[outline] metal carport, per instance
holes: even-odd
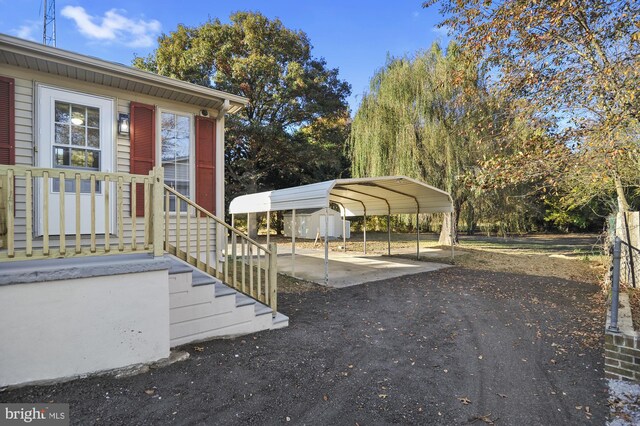
[[[295,227],[295,209],[325,208],[329,209],[331,202],[339,206],[343,217],[343,226],[346,217],[364,216],[364,251],[366,255],[366,217],[373,215],[387,215],[388,252],[390,256],[390,214],[416,214],[416,220],[420,213],[453,213],[452,197],[446,192],[414,179],[403,176],[386,176],[384,177],[339,179],[289,188],[245,195],[234,198],[230,203],[229,212],[232,216],[232,226],[237,214],[264,213],[292,210],[292,226]],[[329,215],[325,213],[325,283],[328,283],[328,221]],[[416,227],[417,257],[420,257],[420,242],[419,227]],[[292,262],[295,262],[295,232],[292,232]],[[270,215],[267,215],[267,244],[269,241]]]

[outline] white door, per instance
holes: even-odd
[[[114,124],[113,103],[110,99],[43,86],[37,86],[38,108],[37,122],[39,130],[38,158],[40,167],[60,169],[69,169],[69,173],[65,173],[65,234],[74,234],[76,230],[75,185],[74,170],[91,171],[111,171],[113,158],[113,128]],[[60,179],[54,178],[49,181],[49,234],[60,235]],[[80,215],[81,233],[86,234],[91,233],[91,185],[89,180],[82,180],[80,186]],[[96,181],[96,206],[95,211],[96,233],[105,233],[105,207],[104,182]],[[44,219],[40,213],[38,233],[42,233]],[[40,206],[42,206],[42,187],[40,187]]]

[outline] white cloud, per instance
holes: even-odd
[[[10,30],[11,34],[17,37],[28,40],[33,41],[37,41],[35,35],[37,31],[42,31],[41,22],[28,20],[22,25],[16,29]],[[40,39],[43,37],[40,33]]]
[[[160,22],[156,20],[131,19],[125,16],[126,11],[122,10],[112,9],[104,13],[104,16],[92,16],[87,13],[83,7],[77,6],[65,6],[60,13],[66,18],[74,20],[80,32],[88,38],[103,41],[111,41],[127,45],[133,47],[149,47],[153,45],[158,34],[161,28]]]

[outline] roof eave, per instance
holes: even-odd
[[[109,76],[131,81],[137,83],[151,85],[163,89],[177,91],[192,96],[218,99],[223,104],[226,99],[230,106],[228,113],[234,113],[247,106],[249,102],[247,98],[218,90],[178,80],[130,67],[122,64],[106,61],[93,57],[79,54],[65,50],[44,45],[11,36],[0,34],[0,50],[4,50],[15,54],[29,56],[41,60],[48,61],[89,71],[98,72]]]

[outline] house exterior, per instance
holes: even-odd
[[[130,67],[0,34],[0,320],[4,325],[0,340],[6,343],[0,351],[0,387],[69,377],[166,358],[170,347],[213,337],[234,335],[287,325],[286,317],[276,315],[277,281],[274,250],[261,246],[224,222],[224,116],[238,112],[248,103],[246,98],[138,70]],[[42,342],[41,353],[59,354],[59,358],[21,356],[33,341]],[[99,356],[77,337],[91,340],[98,332],[106,337]],[[140,331],[143,339],[132,337],[124,329]],[[74,330],[75,337],[64,332],[61,323]],[[58,338],[42,338],[47,329]],[[89,311],[77,305],[85,303],[92,307]]]

